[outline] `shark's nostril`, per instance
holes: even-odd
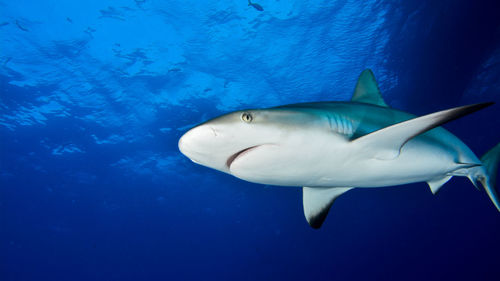
[[[209,128],[212,130],[212,131],[215,137],[219,136],[218,135],[216,130],[212,127]]]

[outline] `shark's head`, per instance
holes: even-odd
[[[313,141],[309,136],[316,135],[324,129],[325,121],[312,112],[286,108],[274,108],[272,109],[265,109],[238,111],[224,115],[201,124],[185,133],[179,141],[179,148],[182,153],[196,163],[231,174],[243,179],[254,182],[270,184],[289,184],[281,182],[280,171],[285,171],[288,175],[299,159],[305,160],[319,156],[309,154],[301,148]],[[318,145],[323,145],[321,139],[316,139]],[[302,171],[297,171],[299,177]]]

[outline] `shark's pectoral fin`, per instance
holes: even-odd
[[[344,193],[353,188],[347,187],[303,187],[303,204],[304,214],[310,226],[316,229],[320,228],[326,217],[331,206],[337,197]]]
[[[451,174],[450,176],[446,176],[441,178],[434,179],[430,181],[427,182],[433,194],[436,194],[442,186],[452,178]]]
[[[373,73],[370,69],[365,69],[360,75],[351,101],[355,102],[359,102],[377,105],[387,107],[387,105],[383,99]]]
[[[351,142],[362,149],[364,155],[369,155],[374,158],[384,160],[388,160],[393,159],[399,156],[400,151],[404,144],[416,136],[443,124],[484,108],[493,104],[492,102],[483,103],[464,106],[454,108],[437,112],[395,124],[381,129],[353,140]]]

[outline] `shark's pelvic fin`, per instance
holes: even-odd
[[[370,69],[365,69],[360,75],[351,101],[355,102],[359,102],[377,105],[387,107],[387,105],[383,99],[373,73]]]
[[[398,123],[381,129],[353,140],[352,143],[356,143],[360,148],[365,149],[364,153],[371,153],[373,158],[384,160],[388,160],[393,159],[399,156],[400,151],[404,144],[414,137],[427,131],[451,121],[484,108],[493,104],[492,102],[483,103],[463,106],[437,112]]]
[[[435,179],[427,182],[433,194],[436,194],[442,186],[452,178],[452,176],[451,175]]]
[[[304,214],[310,226],[316,229],[320,228],[326,217],[331,206],[337,197],[351,189],[353,189],[349,187],[303,187],[303,204]]]

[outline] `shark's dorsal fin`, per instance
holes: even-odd
[[[326,217],[331,206],[337,197],[344,193],[353,188],[347,187],[303,187],[303,204],[304,214],[310,226],[316,229],[320,228]]]
[[[474,112],[484,108],[493,104],[491,101],[487,103],[483,103],[464,106],[441,111],[415,118],[386,127],[353,140],[352,143],[363,149],[363,155],[370,155],[374,158],[384,160],[388,160],[393,159],[399,156],[400,151],[404,144],[414,137],[434,128],[442,125],[445,123]]]
[[[355,102],[359,102],[377,105],[387,107],[387,105],[383,99],[373,73],[370,69],[365,69],[360,75],[351,101]]]

